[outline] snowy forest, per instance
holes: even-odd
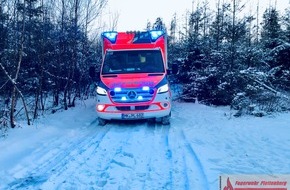
[[[151,23],[144,23],[144,29],[161,29],[166,31],[168,35],[168,58],[169,66],[178,66],[178,73],[170,78],[173,84],[178,84],[183,87],[179,99],[186,101],[196,99],[201,103],[212,106],[230,106],[235,112],[236,117],[248,114],[260,117],[275,112],[289,111],[290,107],[290,8],[286,8],[283,14],[271,5],[265,10],[255,11],[244,14],[246,4],[241,0],[234,0],[229,3],[223,3],[217,0],[217,9],[211,10],[206,0],[190,11],[183,23],[178,23],[175,14],[169,26],[164,23],[161,16]],[[92,67],[99,67],[101,62],[101,46],[99,35],[103,30],[114,30],[117,22],[117,17],[109,28],[96,21],[102,13],[107,4],[107,0],[0,0],[0,127],[2,131],[11,128],[17,127],[17,120],[24,119],[30,124],[41,115],[67,109],[75,106],[75,101],[87,97],[93,91],[92,87],[95,82],[89,75]],[[98,29],[92,30],[92,25]]]

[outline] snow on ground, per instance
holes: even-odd
[[[95,102],[93,98],[85,101],[80,101],[77,107],[50,115],[40,119],[31,126],[21,123],[22,128],[9,130],[9,135],[4,139],[0,139],[0,189],[86,189],[109,190],[159,190],[164,189],[181,190],[185,189],[210,190],[215,190],[219,188],[219,174],[290,174],[290,120],[289,113],[279,114],[261,118],[246,116],[236,119],[229,107],[210,107],[200,104],[174,102],[171,125],[165,126],[150,123],[146,121],[128,122],[112,122],[102,127],[98,126],[95,113]]]

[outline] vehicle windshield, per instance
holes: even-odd
[[[117,74],[138,73],[163,73],[164,71],[164,66],[161,51],[157,50],[134,50],[126,51],[128,50],[124,51],[110,51],[106,53],[104,63],[103,62],[102,74]]]

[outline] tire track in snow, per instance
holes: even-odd
[[[135,123],[130,121],[127,122],[121,122],[117,123],[114,127],[116,133],[115,144],[111,144],[109,148],[110,154],[104,161],[104,164],[100,165],[97,174],[99,176],[101,176],[97,183],[99,187],[93,187],[99,189],[122,189],[127,190],[131,183],[131,179],[133,178],[134,170],[136,163],[136,157],[135,153],[130,150],[126,150],[135,135],[136,132],[138,136],[143,127],[139,122]],[[135,146],[133,150],[135,150]]]
[[[138,154],[139,151],[135,152],[136,150],[136,143],[132,141],[133,136],[137,138],[143,135],[146,127],[137,122],[138,123],[133,124],[129,122],[120,123],[115,123],[109,124],[111,128],[110,132],[108,133],[94,153],[95,159],[91,158],[86,164],[88,166],[79,166],[79,168],[82,168],[80,172],[68,177],[71,177],[63,183],[61,181],[57,181],[51,180],[54,184],[59,184],[55,189],[70,189],[75,187],[74,183],[81,189],[103,189],[101,190],[109,189],[107,190],[116,189],[130,189],[131,185],[135,175],[135,169],[137,164]],[[84,170],[89,170],[90,174],[88,176],[84,176],[84,173],[89,173]],[[130,150],[129,143],[133,143],[133,147]],[[81,179],[85,177],[88,179]],[[148,145],[144,146],[148,148]],[[69,173],[67,169],[66,173]],[[63,174],[61,177],[63,178]]]
[[[149,151],[148,148],[149,147],[148,145],[146,151],[147,155],[147,159],[145,161],[146,164],[144,164],[145,166],[143,172],[144,174],[143,179],[144,179],[140,185],[141,189],[145,190],[148,189],[148,182],[150,182],[153,180],[152,177],[152,161],[154,153],[153,149],[152,151],[152,147],[151,145]],[[147,133],[149,138],[148,139],[150,138],[150,140],[146,141],[152,145],[155,141],[155,136],[156,124],[154,123],[148,123],[147,128],[148,129]],[[150,183],[149,186],[150,188]]]
[[[172,164],[171,175],[172,173],[171,179],[172,177],[172,189],[180,189],[190,190],[189,187],[189,180],[190,180],[188,176],[186,160],[187,155],[185,154],[184,141],[183,141],[180,128],[172,127],[172,131],[169,135],[169,145],[172,151],[172,158],[171,160]]]
[[[184,133],[184,130],[181,131],[182,139],[184,140],[187,151],[191,156],[191,157],[193,160],[193,166],[196,166],[196,168],[192,168],[192,170],[188,170],[187,172],[190,172],[195,178],[195,182],[197,183],[191,184],[195,187],[190,187],[190,189],[202,189],[209,190],[209,186],[206,175],[204,171],[203,165],[201,163],[198,157],[193,148],[187,139]],[[189,162],[188,157],[185,157],[185,161],[188,163]],[[198,176],[196,177],[195,175],[197,174]],[[189,176],[189,174],[186,175]],[[194,171],[195,170],[197,171]]]
[[[173,189],[183,189],[187,190],[198,189],[208,190],[209,188],[206,175],[205,175],[203,167],[201,163],[194,150],[186,138],[184,133],[182,129],[174,128],[175,132],[174,133],[174,137],[171,138],[175,141],[171,141],[172,151],[173,149],[172,155],[172,159],[174,164],[173,167],[172,177],[173,185]]]
[[[173,157],[174,167],[173,178],[174,184],[173,182],[174,189],[184,189],[188,190],[195,189],[202,189],[209,190],[209,186],[205,172],[202,164],[188,139],[185,134],[184,128],[185,127],[192,124],[186,123],[185,114],[185,118],[179,114],[183,112],[179,107],[173,107],[173,114],[172,125],[174,126],[175,122],[177,122],[177,127],[172,127],[171,140],[171,144],[173,152],[172,157]],[[178,124],[180,123],[184,123],[183,128],[179,128],[183,125]]]
[[[149,135],[153,134],[152,143],[152,148],[150,151],[150,157],[148,161],[148,165],[146,175],[146,179],[150,179],[149,180],[145,180],[142,189],[155,190],[164,189],[164,190],[168,189],[172,189],[172,151],[169,146],[169,139],[168,135],[170,130],[170,125],[166,126],[157,123],[152,126],[153,125],[149,125],[150,128],[154,128],[154,132]],[[161,150],[159,149],[162,148]]]
[[[108,162],[106,167],[109,168],[106,172],[106,179],[110,175],[113,173],[116,173],[112,175],[118,174],[119,176],[114,178],[115,184],[109,184],[105,186],[102,190],[107,189],[109,190],[114,189],[127,190],[144,189],[143,185],[145,181],[149,180],[148,170],[149,160],[152,152],[150,148],[153,141],[155,128],[151,122],[150,127],[146,121],[141,121],[139,122],[133,122],[134,124],[130,123],[128,124],[131,129],[129,133],[125,131],[130,138],[120,147],[118,152],[113,158],[111,162]],[[113,183],[112,179],[110,183]]]
[[[65,164],[59,168],[61,169],[56,169],[57,172],[52,174],[49,178],[49,181],[43,184],[42,187],[45,189],[51,189],[48,187],[52,184],[61,184],[56,188],[59,189],[63,189],[62,185],[69,184],[70,188],[76,186],[69,183],[73,180],[71,180],[75,174],[75,173],[80,171],[81,169],[82,173],[78,176],[79,178],[74,179],[73,183],[78,182],[81,184],[81,178],[83,174],[90,176],[89,172],[91,172],[91,168],[87,165],[87,162],[89,162],[91,157],[94,156],[103,140],[104,140],[105,136],[109,134],[111,127],[103,127],[99,133],[95,136],[91,138],[83,143],[81,143],[79,149],[74,150],[69,156],[72,158],[63,163]],[[88,171],[83,173],[83,171],[86,170]]]
[[[172,151],[169,145],[169,134],[171,126],[170,125],[166,127],[169,129],[167,131],[165,140],[166,144],[166,158],[169,159],[170,163],[169,178],[169,186],[171,190],[173,187],[173,177],[172,170],[173,166],[172,157]]]
[[[110,130],[98,145],[94,148],[92,147],[88,156],[86,151],[84,156],[80,156],[66,166],[68,168],[63,171],[59,177],[52,177],[47,183],[42,186],[43,189],[51,189],[52,186],[54,190],[55,189],[74,189],[76,186],[80,189],[98,189],[102,190],[107,189],[116,189],[116,185],[117,187],[122,180],[117,177],[124,177],[127,171],[131,170],[131,165],[134,164],[134,155],[130,153],[123,151],[123,147],[126,147],[126,145],[131,136],[132,133],[139,129],[139,127],[133,126],[128,123],[116,123],[112,122],[107,124],[104,128],[110,128]],[[126,160],[122,160],[124,157],[129,158]],[[118,173],[115,171],[122,171]]]
[[[84,128],[88,129],[82,136],[76,140],[70,142],[68,147],[62,148],[57,148],[57,153],[53,154],[49,151],[42,155],[40,155],[46,158],[36,167],[31,171],[28,172],[23,178],[17,179],[14,182],[10,183],[6,189],[17,189],[21,188],[30,189],[35,189],[40,186],[53,176],[57,176],[66,169],[67,164],[75,160],[75,158],[78,154],[81,155],[88,147],[93,145],[93,144],[98,146],[99,144],[111,128],[90,128],[95,124],[97,120],[93,120],[88,126]],[[44,153],[47,150],[43,150]],[[47,146],[51,147],[52,145]]]

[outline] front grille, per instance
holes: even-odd
[[[150,106],[135,106],[135,110],[147,110],[149,107]]]
[[[143,102],[147,102],[151,101],[154,95],[154,89],[152,88],[147,89],[141,88],[129,88],[125,89],[121,89],[108,91],[113,102],[118,103],[134,103]]]
[[[117,106],[116,109],[120,111],[130,111],[130,109],[131,111],[130,106]]]
[[[146,110],[150,107],[148,106],[117,106],[116,109],[120,111],[125,111],[140,110],[138,111],[142,110]]]

